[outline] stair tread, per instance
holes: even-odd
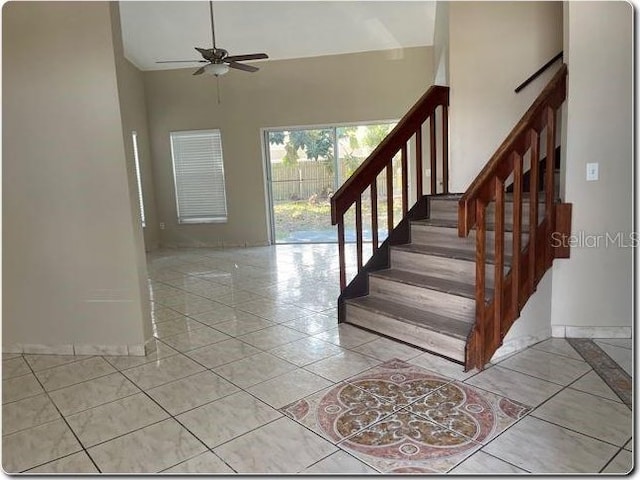
[[[368,275],[372,276],[402,283],[438,291],[472,299],[475,299],[475,285],[461,282],[449,279],[445,279],[399,269],[393,268],[372,272]],[[493,296],[493,289],[486,288],[487,300]]]
[[[460,193],[455,194],[437,195],[430,196],[430,200],[458,201],[461,199],[464,194]],[[513,201],[513,192],[505,192],[505,201],[512,203]],[[539,192],[539,203],[544,203],[545,199],[543,192]],[[530,194],[529,192],[522,192],[522,196],[523,200],[529,198]]]
[[[466,340],[473,324],[456,319],[440,315],[408,306],[395,302],[370,296],[347,300],[347,303],[388,317],[442,334],[463,340]]]
[[[475,250],[435,246],[420,244],[411,243],[407,244],[391,246],[391,250],[405,251],[407,252],[428,255],[432,255],[449,258],[471,261],[475,262],[476,258],[476,254]],[[487,252],[486,259],[486,264],[494,264],[494,259],[493,252]],[[511,255],[504,253],[504,265],[509,267],[511,260]]]
[[[421,219],[411,221],[411,225],[424,226],[430,226],[448,228],[452,228],[457,230],[458,226],[458,221],[454,220],[438,219]],[[504,227],[504,231],[509,232],[513,232],[513,226],[505,221]],[[495,224],[487,222],[486,225],[486,231],[495,231]],[[527,234],[527,231],[523,230],[523,234]],[[475,227],[472,229],[475,230]]]

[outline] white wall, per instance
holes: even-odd
[[[81,352],[82,346],[109,346],[114,353],[128,353],[127,345],[136,346],[131,351],[139,354],[146,337],[143,311],[144,293],[141,289],[140,255],[143,251],[140,232],[134,232],[136,221],[131,203],[119,106],[109,2],[10,2],[3,5],[3,152],[3,351],[23,348],[34,352],[39,344],[63,353]]]
[[[463,193],[468,186],[528,108],[559,66],[559,62],[520,93],[514,94],[515,88],[562,49],[562,2],[523,2],[515,1],[493,2],[476,1],[466,2],[449,2],[449,84],[451,88],[450,127],[450,191]]]
[[[566,130],[567,143],[563,156],[565,160],[565,201],[573,203],[572,232],[589,235],[622,232],[628,235],[632,230],[632,200],[633,130],[632,74],[633,12],[630,3],[613,1],[591,2],[572,1],[566,4],[565,60],[569,67]],[[552,321],[553,326],[586,327],[621,327],[606,334],[630,332],[632,321],[632,274],[633,262],[631,248],[606,247],[602,243],[601,248],[572,248],[570,260],[554,262]],[[586,163],[597,162],[600,166],[600,181],[587,182],[585,178]],[[588,334],[589,330],[570,329],[567,335]],[[559,336],[563,329],[555,328]]]
[[[438,0],[436,5],[434,31],[433,47],[434,53],[433,57],[434,63],[433,67],[434,73],[434,79],[433,83],[436,85],[449,85],[449,1]]]

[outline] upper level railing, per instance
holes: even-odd
[[[515,88],[514,92],[518,93],[525,88],[536,79],[549,68],[558,60],[563,59],[563,50],[557,54],[518,86]]]
[[[567,66],[563,65],[484,167],[459,201],[459,236],[467,236],[474,228],[476,237],[476,322],[467,342],[466,369],[484,366],[501,343],[503,337],[515,319],[519,317],[521,308],[535,289],[544,272],[550,267],[554,254],[551,239],[555,226],[554,168],[556,145],[556,114],[566,97]],[[505,252],[505,185],[513,182],[512,213],[512,245],[510,261]],[[546,152],[546,163],[544,185],[544,214],[542,220],[539,214],[538,179],[541,138]],[[530,175],[528,228],[523,227],[523,174],[527,163]],[[492,216],[494,233],[493,245],[487,245],[488,216]],[[493,261],[493,288],[488,288],[487,260]],[[528,241],[523,245],[523,234],[528,236]],[[510,262],[510,268],[505,276],[505,268]]]
[[[338,225],[338,236],[340,263],[340,280],[341,292],[346,286],[345,237],[345,215],[355,204],[355,225],[357,268],[359,273],[363,266],[363,195],[369,189],[371,200],[370,219],[373,254],[379,248],[378,227],[378,176],[386,169],[386,220],[388,233],[394,228],[394,173],[393,160],[399,153],[401,174],[400,193],[402,208],[402,216],[406,215],[410,207],[410,189],[415,192],[416,201],[424,195],[423,134],[423,126],[428,120],[428,164],[430,172],[430,193],[435,194],[438,190],[438,158],[437,145],[440,144],[442,193],[448,193],[448,122],[449,88],[442,86],[432,86],[418,101],[389,134],[331,198],[332,225]],[[438,107],[442,107],[440,115],[436,114]],[[442,140],[438,142],[438,129]]]

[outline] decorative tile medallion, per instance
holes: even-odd
[[[384,473],[428,473],[445,472],[482,446],[466,437],[428,420],[405,410],[401,410],[343,441],[338,446]]]
[[[311,396],[297,401],[281,409],[284,414],[304,425],[326,438],[336,443],[369,426],[393,412],[393,405],[351,384],[341,383],[317,393]]]
[[[485,443],[508,427],[527,413],[530,408],[513,400],[474,388],[458,382],[449,384],[422,398],[408,407],[409,411],[426,418],[455,432],[463,435],[480,443]]]
[[[529,411],[529,407],[500,396],[442,377],[416,366],[394,359],[348,380],[283,408],[282,412],[321,435],[380,471],[391,473],[422,473],[445,472],[478,449],[487,441],[511,425]]]
[[[411,404],[420,398],[450,383],[451,379],[439,376],[420,367],[415,366],[400,360],[394,359],[384,363],[379,366],[346,380],[348,382],[392,404],[397,408]]]

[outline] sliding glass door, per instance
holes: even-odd
[[[275,129],[265,131],[267,170],[267,179],[270,202],[272,237],[273,243],[324,243],[337,242],[337,232],[330,220],[330,197],[354,172],[393,127],[395,123],[388,122],[375,124],[331,126],[316,128]],[[347,241],[355,241],[355,231],[347,228],[345,232]],[[384,182],[380,182],[379,197],[386,195]],[[371,241],[371,231],[365,225],[365,240]]]

